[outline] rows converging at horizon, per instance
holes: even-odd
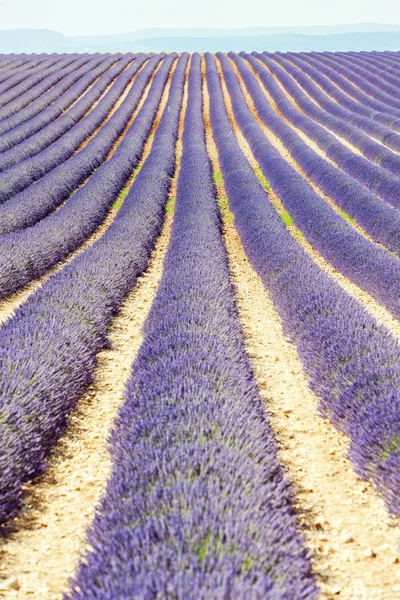
[[[0,597],[24,599],[273,599],[360,598],[382,600],[400,597],[400,52],[235,52],[0,54]]]

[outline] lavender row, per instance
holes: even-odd
[[[59,146],[63,148],[67,146],[71,155],[79,146],[102,122],[116,102],[125,82],[129,81],[136,72],[140,61],[134,61],[132,69],[127,69],[125,73],[118,78],[121,73],[132,61],[130,57],[122,59],[111,69],[102,74],[93,87],[68,111],[35,134],[30,134],[25,141],[1,152],[1,139],[0,143],[0,173],[38,154],[50,146],[53,157],[52,164],[61,162],[58,157],[63,161],[68,157],[62,149],[60,155],[57,154],[57,146],[53,143],[60,139]],[[93,109],[93,104],[100,98],[105,90],[114,81],[114,85]],[[46,172],[42,165],[46,163],[45,152],[40,155],[40,171]],[[25,171],[28,163],[22,163],[19,168]],[[30,127],[29,121],[24,128],[25,136]],[[11,141],[13,132],[9,132],[6,137]],[[79,122],[79,132],[77,126]]]
[[[387,95],[386,103],[390,104],[394,100],[398,105],[399,81],[398,77],[392,77],[385,73],[382,68],[374,70],[373,65],[369,64],[368,67],[351,57],[346,58],[339,53],[332,54],[328,52],[323,54],[323,58],[326,59],[326,64],[331,65],[333,69],[338,69],[344,73],[351,72],[353,76],[359,77],[362,82],[371,86],[371,91]]]
[[[336,128],[333,117],[317,107],[313,102],[309,100],[298,85],[276,64],[266,56],[255,53],[255,56],[260,58],[277,78],[303,111],[311,118],[307,121],[302,119],[302,129],[326,154],[334,163],[376,195],[382,198],[394,206],[399,208],[400,188],[400,178],[385,171],[365,158],[354,153],[315,121],[319,121],[326,127]],[[390,157],[384,156],[383,161],[387,167],[395,161],[400,161],[399,157],[394,154]],[[364,151],[373,144],[377,144],[367,139],[364,147]],[[385,155],[385,147],[378,145],[381,152]]]
[[[397,67],[399,64],[399,60],[400,56],[398,52],[394,51],[371,51],[371,54],[381,59],[383,58],[386,62],[390,62],[393,67],[393,63],[397,63]],[[366,51],[362,51],[359,53],[364,54],[365,52]],[[370,54],[369,51],[368,54]]]
[[[251,97],[259,116],[264,123],[279,139],[310,180],[320,187],[322,191],[331,197],[333,201],[351,217],[355,219],[374,240],[382,244],[392,251],[400,254],[400,212],[386,202],[378,198],[337,167],[328,162],[306,144],[298,134],[277,115],[270,105],[256,80],[241,58],[231,52],[229,55],[236,65]],[[321,134],[323,139],[327,136],[325,131],[293,107],[271,76],[253,56],[243,53],[243,56],[259,76],[262,83],[276,104],[281,114],[298,129],[306,133],[313,132],[314,139]]]
[[[359,52],[349,51],[346,53],[353,62],[354,60],[359,67],[360,65],[368,69],[370,65],[375,68],[371,71],[375,74],[389,75],[398,81],[399,81],[400,75],[393,62],[385,60],[385,58],[374,52],[365,52],[361,51]],[[338,55],[343,56],[343,52],[338,52]]]
[[[36,88],[23,94],[21,102],[17,99],[5,107],[0,110],[0,134],[7,132],[15,126],[35,116],[59,98],[59,96],[71,87],[71,85],[78,80],[74,78],[74,73],[76,60],[63,70],[64,75],[60,81],[51,87],[47,92],[43,90],[42,94],[36,95]],[[88,64],[96,66],[105,61],[113,63],[117,61],[116,57],[105,58],[95,56],[88,61],[84,58],[77,61],[83,60],[83,64]]]
[[[5,54],[1,54],[1,60],[0,71],[7,70],[21,69],[28,68],[28,64],[34,65],[44,58],[45,54],[44,53],[40,54],[14,53],[7,53]]]
[[[24,67],[30,60],[28,55],[20,54],[22,55],[12,54],[2,55],[1,54],[0,73],[6,73],[6,76],[10,71],[13,75],[12,70],[23,69]]]
[[[298,173],[286,161],[267,139],[258,123],[254,120],[248,107],[235,74],[226,56],[218,53],[225,81],[231,98],[233,111],[238,125],[249,143],[253,153],[264,175],[290,215],[295,223],[312,245],[327,261],[384,305],[396,318],[400,318],[400,259],[372,243],[360,234],[327,204],[325,200],[315,192],[308,182]]]
[[[206,54],[212,128],[231,210],[234,214],[234,223],[248,258],[270,294],[282,321],[284,332],[295,344],[311,387],[320,398],[319,411],[350,438],[349,454],[359,475],[373,480],[393,513],[400,516],[400,453],[398,447],[400,436],[400,347],[386,329],[375,322],[357,302],[319,268],[291,236],[271,204],[237,143],[227,116],[213,57]],[[291,190],[292,179],[285,179],[286,189]]]
[[[47,76],[43,75],[42,80],[32,86],[26,84],[29,78],[25,79],[21,84],[12,89],[4,95],[8,102],[0,108],[0,123],[11,115],[29,106],[30,103],[36,100],[40,100],[42,95],[48,91],[51,92],[54,85],[61,81],[65,74],[69,73],[74,67],[73,61],[66,59],[63,63],[55,66]],[[22,87],[27,89],[18,89]]]
[[[54,265],[58,263],[79,246],[102,223],[118,193],[129,177],[139,160],[154,119],[171,67],[176,58],[176,54],[170,54],[164,60],[152,83],[148,97],[111,158],[96,170],[87,183],[76,191],[61,208],[34,226],[0,238],[0,298],[3,298],[19,289],[32,280],[44,274]]]
[[[381,102],[389,108],[395,109],[398,113],[400,106],[400,102],[398,99],[398,89],[394,86],[386,84],[378,78],[372,75],[365,69],[355,66],[350,69],[345,61],[330,59],[329,54],[321,53],[312,53],[301,53],[301,56],[304,60],[313,64],[318,64],[321,68],[326,65],[334,71],[347,79],[364,93]]]
[[[383,63],[390,66],[396,70],[399,65],[399,60],[400,56],[398,52],[392,51],[391,52],[387,51],[382,52],[378,51],[364,52],[366,51],[360,51],[359,54],[362,55],[368,55],[373,56],[379,60]]]
[[[122,94],[146,58],[144,55],[142,59],[138,59],[119,76],[110,89],[93,110],[85,117],[69,132],[43,150],[39,154],[29,158],[5,171],[0,174],[0,203],[4,202],[19,192],[23,190],[44,176],[48,172],[67,161],[102,123],[108,116],[110,111],[119,100]],[[143,90],[156,64],[160,60],[159,56],[150,60],[149,64],[137,77],[134,85],[128,93],[130,99],[134,97],[134,102],[130,104],[131,111],[127,112],[126,103],[123,109],[118,111],[118,115],[114,114],[100,130],[95,137],[100,136],[100,146],[104,145],[103,140],[111,135],[115,139],[116,122],[119,126],[118,135],[122,130],[139,100]]]
[[[135,82],[120,106],[108,121],[92,139],[76,154],[46,174],[38,181],[29,187],[13,196],[10,200],[0,205],[0,234],[9,234],[25,227],[31,227],[55,209],[73,193],[107,158],[109,153],[123,131],[131,117],[155,68],[164,55],[159,55],[153,57],[140,73],[136,77]],[[139,68],[145,57],[136,59],[133,68]]]
[[[353,113],[366,117],[366,121],[361,121],[361,127],[369,134],[386,144],[386,139],[389,138],[388,146],[392,148],[390,130],[396,132],[400,131],[400,112],[393,109],[391,113],[385,110],[384,105],[373,101],[367,95],[367,102],[364,102],[363,96],[356,91],[357,100],[354,99],[331,82],[335,79],[333,70],[318,65],[315,67],[303,61],[299,55],[289,54],[284,55],[286,65],[288,61],[300,69],[301,75],[296,69],[292,74],[305,90],[308,85],[311,92],[315,93],[315,87],[305,73],[317,83],[327,95],[319,93],[317,102],[327,111],[350,120],[358,127],[358,121]],[[378,122],[385,127],[380,129],[375,127]],[[393,134],[393,143],[395,144],[398,136]],[[334,98],[338,103],[333,102],[330,97]],[[368,121],[371,126],[368,130],[367,126]],[[393,114],[397,112],[397,118]]]
[[[43,59],[45,55],[43,54],[12,53],[5,54],[1,54],[1,71],[5,70],[17,68],[27,68],[27,63],[34,63]]]
[[[21,484],[45,470],[45,458],[66,426],[69,412],[93,377],[97,353],[108,345],[107,328],[118,310],[125,295],[134,287],[137,277],[146,269],[150,253],[161,227],[165,199],[168,192],[170,172],[158,175],[158,169],[147,179],[139,174],[113,222],[101,238],[48,280],[18,308],[15,314],[0,330],[1,415],[0,522],[5,522],[16,514],[21,496]],[[182,96],[187,56],[183,55],[173,75],[170,96],[160,133],[156,133],[150,156],[156,155],[160,164],[165,164],[167,156],[162,135],[166,136],[177,120]]]
[[[309,77],[303,74],[301,70],[281,57],[275,57],[276,61],[306,90],[307,94],[317,102],[319,106],[306,97],[300,88],[297,97],[301,107],[306,106],[307,114],[312,114],[315,119],[329,129],[342,137],[360,150],[362,154],[372,162],[396,175],[400,173],[400,156],[386,147],[388,147],[397,152],[400,150],[400,136],[383,125],[372,121],[367,117],[355,114],[329,99],[313,82]],[[381,144],[370,138],[376,138]],[[361,133],[360,129],[368,134]],[[296,87],[295,83],[291,86]]]
[[[300,53],[298,56],[303,62],[324,70],[329,69],[330,78],[343,89],[357,99],[361,98],[364,103],[372,106],[376,106],[378,110],[382,110],[398,117],[400,105],[394,98],[380,91],[376,86],[372,86],[360,77],[355,76],[355,80],[349,77],[350,72],[344,76],[344,69],[342,66],[338,71],[335,67],[335,64],[316,53]]]
[[[396,69],[399,65],[399,54],[396,52],[390,52],[386,51],[386,52],[373,51],[366,53],[364,51],[360,51],[360,54],[363,55],[367,54],[375,57],[386,64],[391,66],[391,67]]]
[[[399,109],[384,102],[384,99],[376,99],[362,90],[362,89],[350,81],[339,72],[333,69],[333,64],[328,62],[323,64],[319,61],[315,55],[300,52],[297,56],[291,55],[291,61],[300,61],[302,69],[304,65],[307,67],[315,67],[318,71],[323,73],[341,89],[358,102],[379,112],[385,113],[385,116],[390,115],[399,118]]]
[[[68,55],[43,55],[27,64],[23,70],[18,73],[14,74],[9,77],[6,77],[4,81],[0,83],[0,99],[2,94],[21,84],[23,85],[29,76],[33,82],[39,81],[49,73],[57,69],[59,64],[63,64],[66,60],[70,59],[71,63],[77,55],[72,55],[68,58]]]
[[[362,115],[387,127],[393,131],[399,132],[400,128],[400,111],[381,102],[375,100],[355,86],[328,66],[322,65],[308,55],[288,53],[285,57],[305,73],[309,74],[312,79],[328,94],[337,100],[340,105],[354,112]]]
[[[31,60],[24,58],[20,60],[15,60],[12,62],[5,65],[4,69],[0,69],[0,83],[1,83],[15,75],[23,73],[25,77],[34,72],[42,69],[41,63],[46,59],[51,58],[47,55],[40,55]],[[23,80],[23,78],[18,80],[18,77],[16,83]],[[37,70],[35,67],[39,67]]]
[[[328,128],[337,133],[362,151],[364,155],[375,163],[396,174],[400,172],[398,156],[386,149],[390,148],[396,152],[400,151],[400,126],[399,111],[397,118],[390,114],[381,112],[377,113],[350,98],[338,90],[322,72],[322,68],[317,69],[303,63],[294,56],[290,56],[290,62],[278,55],[275,59],[301,86],[324,110],[317,108],[314,116]],[[300,104],[307,106],[307,113],[313,112],[314,104],[299,91]],[[322,92],[312,80],[316,81],[326,93]],[[334,96],[338,102],[332,101],[326,94]],[[375,138],[381,143],[377,144],[367,136]],[[366,136],[358,132],[355,128],[366,132]]]
[[[342,73],[346,78],[350,75],[352,82],[373,97],[380,99],[386,104],[400,109],[400,102],[398,98],[399,90],[399,82],[391,83],[385,82],[383,78],[374,74],[370,68],[366,68],[353,63],[349,66],[349,62],[336,53],[334,57],[327,53],[310,53],[311,58],[315,57],[319,61],[330,66],[336,71]]]
[[[67,66],[76,58],[72,56],[61,60],[60,57],[48,61],[48,67],[41,71],[28,77],[21,74],[22,81],[17,85],[15,85],[0,95],[0,119],[3,116],[1,108],[6,107],[16,98],[19,104],[26,98],[26,105],[31,98],[35,97],[34,94],[40,95],[61,79],[60,71],[62,67]]]
[[[200,57],[194,53],[188,83],[188,99],[183,136],[183,147],[171,237],[157,294],[144,328],[144,340],[135,362],[111,441],[113,470],[89,535],[92,550],[81,563],[70,599],[149,598],[175,598],[179,600],[285,598],[296,600],[316,598],[317,592],[301,540],[297,534],[289,487],[280,466],[276,447],[244,348],[243,336],[236,312],[234,294],[224,250],[203,126]]]
[[[94,81],[114,65],[117,67],[118,63],[113,57],[105,60],[96,59],[89,61],[82,59],[75,61],[65,72],[65,77],[51,90],[52,98],[43,98],[29,105],[29,111],[22,110],[17,114],[0,122],[0,151],[5,151],[29,137],[62,115],[87,89]]]
[[[400,75],[398,69],[390,66],[380,60],[371,53],[364,55],[358,52],[346,52],[348,53],[336,52],[337,56],[345,59],[348,67],[351,68],[354,66],[361,67],[371,74],[375,75],[396,87],[400,86]],[[331,56],[330,52],[325,54]]]

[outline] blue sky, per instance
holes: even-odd
[[[143,28],[156,27],[222,27],[326,25],[366,22],[376,22],[400,25],[400,0],[394,0],[274,0],[184,0],[19,0],[0,0],[0,29],[23,28],[48,28],[70,35],[116,33],[121,33]]]

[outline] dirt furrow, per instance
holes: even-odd
[[[122,104],[132,87],[139,73],[145,68],[149,61],[145,61],[133,76],[125,89],[104,120],[86,139],[76,150],[73,155],[75,155],[87,145],[108,121]],[[113,149],[118,145],[120,138],[121,140],[126,131],[133,121],[148,94],[149,89],[153,80],[154,76],[160,67],[163,61],[160,61],[151,75],[136,109],[134,110],[121,135],[115,143]],[[97,103],[98,103],[110,89],[116,80],[113,80]],[[107,160],[112,153],[112,149],[107,157]]]
[[[332,135],[345,146],[354,153],[360,156],[363,156],[362,152],[350,142],[335,132],[327,128],[327,127],[320,123],[321,128],[322,127]],[[293,76],[282,67],[287,75],[291,78],[296,85],[300,87],[302,91],[307,97],[311,101],[322,110],[324,110],[328,115],[331,114],[327,111],[297,82]],[[295,101],[281,84],[275,75],[272,75],[275,81],[296,109],[304,114]],[[312,76],[307,73],[307,75],[314,85],[318,87],[324,95],[341,106],[345,109],[347,108],[344,107],[335,100],[314,80]],[[365,135],[375,142],[379,144],[384,148],[388,148],[383,142],[366,131],[360,130]],[[399,151],[389,148],[389,150],[395,154],[399,154]],[[351,100],[360,104],[360,101],[350,96]],[[337,87],[337,85],[326,75],[330,82]],[[348,94],[339,88],[342,93]],[[263,66],[266,67],[266,65],[260,61]],[[347,109],[351,114],[351,109]],[[367,157],[366,160],[370,160]]]
[[[125,383],[129,376],[130,367],[141,342],[141,330],[155,294],[162,270],[163,259],[168,245],[171,216],[167,214],[166,220],[152,257],[148,271],[139,279],[133,291],[125,300],[119,314],[114,320],[108,334],[112,348],[99,352],[94,381],[89,387],[71,416],[67,432],[60,440],[50,460],[50,466],[46,474],[38,481],[25,486],[27,493],[25,511],[10,524],[10,532],[1,549],[1,574],[5,579],[0,597],[36,600],[55,600],[61,598],[61,591],[65,589],[83,545],[85,531],[110,470],[110,461],[107,450],[107,437],[118,409],[122,402]]]
[[[373,240],[355,220],[347,216],[334,201],[331,197],[324,193],[322,189],[307,176],[297,162],[292,157],[278,137],[265,125],[258,115],[252,99],[250,95],[247,91],[246,87],[234,62],[230,61],[237,77],[248,106],[251,111],[253,117],[257,122],[270,142],[281,154],[290,165],[306,180],[316,193],[324,199],[334,211],[344,218],[355,230],[372,243],[377,246],[388,251],[383,245]],[[303,141],[317,154],[331,164],[336,166],[317,145],[300,130],[295,127],[280,113],[272,99],[263,87],[259,77],[252,68],[248,65],[264,93],[270,105],[283,121],[296,132]]]
[[[180,119],[176,156],[176,171],[172,180],[163,228],[151,257],[148,270],[138,280],[134,289],[124,301],[118,316],[114,320],[109,330],[110,348],[99,353],[93,384],[89,386],[70,418],[69,427],[50,458],[50,467],[43,477],[27,486],[26,510],[11,523],[11,531],[2,548],[0,574],[4,577],[0,587],[0,598],[24,600],[60,600],[68,585],[68,579],[73,575],[76,562],[86,547],[85,534],[110,471],[111,465],[107,450],[107,437],[117,412],[123,401],[123,393],[130,369],[142,340],[141,331],[157,289],[162,272],[162,267],[170,236],[176,181],[182,147],[181,140],[187,95],[186,83]],[[168,99],[164,93],[153,129],[157,126]],[[143,154],[147,156],[150,149],[150,143]]]
[[[97,241],[105,232],[111,224],[120,208],[127,193],[140,169],[140,167],[150,151],[153,139],[150,135],[145,144],[141,159],[137,166],[133,171],[122,189],[118,197],[111,207],[105,219],[92,235],[87,238],[84,243],[80,246],[65,259],[51,269],[43,276],[27,285],[26,287],[12,295],[0,301],[0,325],[13,315],[18,306],[20,305],[54,273],[61,269],[72,260],[80,253]],[[153,132],[156,128],[160,120],[168,98],[172,74],[176,66],[175,62],[170,72],[152,128]],[[119,144],[115,144],[108,158],[114,153]],[[137,114],[139,107],[133,113],[132,120]],[[122,142],[123,136],[118,137],[118,143]],[[145,91],[148,90],[148,85]]]
[[[391,521],[382,503],[370,485],[358,480],[345,457],[347,449],[347,439],[316,414],[318,400],[309,388],[294,346],[284,338],[279,317],[267,292],[246,258],[227,205],[223,183],[216,186],[223,224],[223,235],[232,277],[235,286],[238,312],[245,334],[247,349],[272,427],[280,447],[280,455],[288,477],[292,482],[299,522],[307,543],[313,554],[312,563],[321,591],[321,598],[332,598],[376,600],[394,599],[400,591],[399,545],[400,531],[395,521]],[[206,101],[205,116],[207,143],[215,174],[219,173],[218,157],[212,137],[208,108]]]
[[[90,84],[82,94],[69,106],[64,110],[62,114],[64,114],[74,107],[76,103],[86,95],[96,84],[101,76],[100,74],[99,77],[96,78],[94,82]],[[133,60],[122,70],[121,74],[125,72],[132,64]],[[115,63],[105,72],[109,73],[113,69],[116,67],[117,63]],[[93,107],[98,104],[101,98],[100,99],[96,101],[93,105]],[[107,86],[106,91],[107,92],[110,86]],[[115,78],[111,84],[115,81]],[[103,97],[103,93],[101,97]]]
[[[363,306],[377,321],[383,325],[400,341],[400,322],[394,317],[382,306],[366,292],[353,283],[328,263],[306,240],[304,236],[298,228],[291,224],[286,227],[296,240],[310,255],[320,268],[326,272],[348,293],[360,302]],[[253,155],[251,150],[234,119],[230,98],[225,84],[221,78],[222,86],[226,109],[231,123],[234,129],[235,135],[241,147],[253,169],[262,181],[264,180],[260,175],[261,171],[257,162]],[[269,186],[266,190],[268,200],[272,202],[278,213],[283,217],[288,214],[285,210],[279,198],[273,192]],[[284,158],[289,161],[286,150],[281,145],[278,140],[276,147]],[[274,136],[266,127],[264,131],[268,131],[268,138],[271,142]]]

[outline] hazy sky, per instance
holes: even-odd
[[[365,22],[376,22],[394,24],[400,24],[400,0],[271,0],[180,0],[4,0],[0,0],[0,29],[25,28],[44,28],[56,30],[69,35],[115,33],[121,33],[143,28],[162,27],[225,27],[313,25],[341,24]]]

